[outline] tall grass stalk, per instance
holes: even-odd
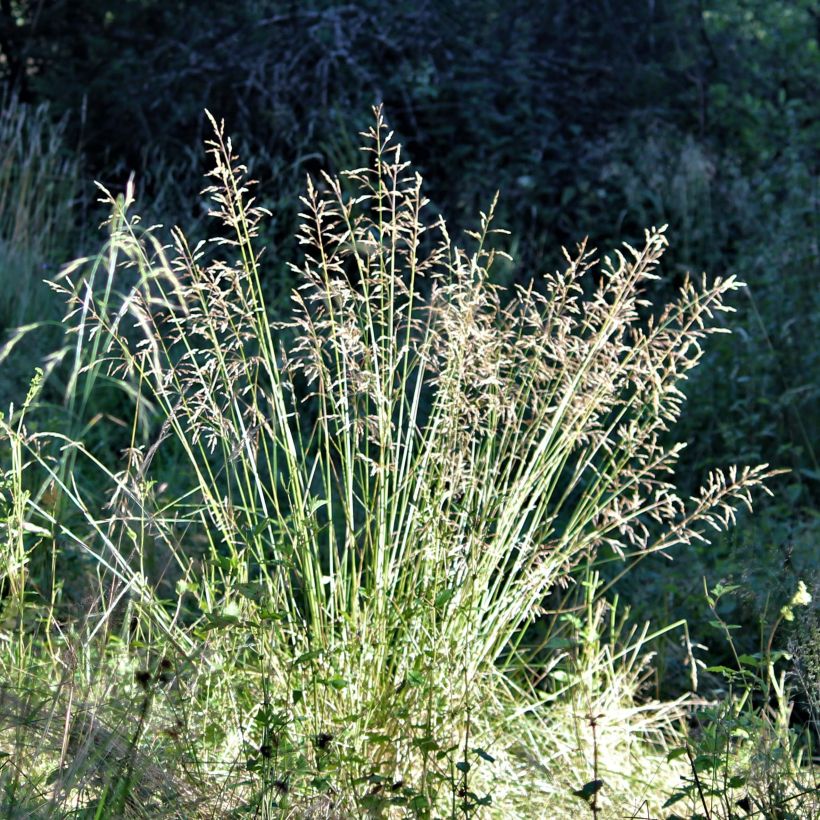
[[[42,306],[48,303],[48,290],[42,286],[42,279],[52,278],[67,254],[74,252],[73,241],[75,226],[74,209],[80,156],[69,151],[65,143],[66,121],[54,123],[46,105],[34,107],[21,102],[16,96],[5,93],[0,98],[0,285],[0,331],[42,317]]]
[[[683,547],[731,524],[736,504],[750,505],[750,491],[770,474],[765,466],[714,472],[696,498],[679,498],[670,477],[682,445],[665,443],[683,404],[680,383],[701,358],[701,344],[738,280],[686,281],[677,301],[653,315],[641,291],[655,277],[667,242],[663,229],[647,231],[643,247],[617,251],[600,266],[585,244],[567,256],[567,268],[506,294],[493,284],[493,206],[484,214],[466,249],[453,243],[443,222],[426,224],[423,189],[377,109],[375,125],[365,133],[367,164],[340,177],[307,181],[299,238],[303,252],[291,323],[273,328],[262,297],[265,259],[254,238],[266,213],[257,203],[222,125],[214,122],[210,199],[225,232],[209,246],[190,247],[178,228],[167,247],[132,214],[133,196],[111,197],[110,238],[101,258],[69,265],[62,280],[76,344],[74,393],[90,397],[103,374],[120,380],[137,399],[129,447],[121,463],[74,440],[3,421],[3,434],[64,502],[49,508],[42,493],[26,498],[25,521],[97,562],[99,602],[80,629],[82,641],[121,663],[143,663],[138,685],[161,694],[144,716],[144,736],[184,760],[191,778],[225,807],[243,805],[264,813],[364,814],[402,806],[419,815],[481,811],[506,791],[525,803],[548,758],[545,702],[557,699],[537,684],[526,635],[549,592],[569,581],[574,566],[604,548],[625,556]],[[156,741],[171,714],[181,727]],[[74,479],[91,470],[98,476],[95,488]],[[213,794],[215,781],[234,789]]]

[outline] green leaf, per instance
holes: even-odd
[[[716,768],[717,762],[714,756],[706,754],[696,756],[692,763],[693,769],[698,773],[710,770]]]
[[[711,593],[715,598],[719,598],[726,594],[730,594],[740,588],[740,585],[731,584],[725,585],[721,583],[717,583],[711,591]]]
[[[386,743],[391,742],[393,738],[389,735],[380,733],[371,732],[366,735],[369,742],[374,743]]]
[[[407,674],[406,679],[408,683],[412,686],[419,687],[425,685],[427,681],[425,677],[420,673],[414,670],[410,670]]]
[[[716,629],[720,631],[729,630],[737,630],[741,628],[739,625],[730,624],[726,624],[718,620],[708,620],[709,625]]]
[[[468,773],[471,768],[471,764],[467,761],[458,761],[455,765],[458,770],[464,773]]]
[[[368,794],[361,797],[359,801],[362,808],[366,809],[370,812],[379,812],[383,807],[387,801],[387,798],[378,794]]]
[[[212,745],[221,742],[225,736],[225,729],[222,725],[215,723],[209,723],[206,728],[204,734],[205,742]]]
[[[58,767],[51,772],[48,776],[46,780],[46,785],[51,785],[58,781],[59,779],[63,778],[68,770],[67,767]]]
[[[312,516],[320,509],[328,505],[327,499],[315,499],[311,504],[307,513]]]
[[[686,747],[680,747],[670,751],[667,755],[667,762],[670,762],[685,755],[686,753]]]
[[[576,193],[576,189],[572,186],[568,186],[562,190],[561,198],[560,203],[562,207],[566,206],[572,199]]]
[[[495,762],[495,758],[491,755],[481,748],[474,748],[473,751],[478,757],[490,763]]]
[[[435,599],[435,607],[440,608],[444,607],[455,595],[455,589],[451,588],[447,588],[438,594]]]
[[[705,671],[716,674],[733,677],[739,673],[737,671],[725,666],[719,665],[707,667]]]
[[[578,644],[578,641],[570,638],[556,636],[549,639],[546,644],[546,647],[552,649],[566,649],[574,647]]]
[[[243,537],[247,543],[251,543],[272,523],[274,523],[274,519],[267,518],[263,518],[251,529],[245,530]]]
[[[450,754],[458,749],[458,745],[453,745],[448,748],[440,749],[436,754],[436,760],[442,760],[449,756]]]
[[[302,654],[294,660],[294,665],[300,665],[318,659],[323,654],[323,650],[319,649],[317,650],[312,650]]]
[[[216,615],[211,614],[207,616],[208,620],[204,626],[204,630],[208,631],[225,627],[236,626],[240,621],[239,617],[235,615],[226,615],[222,614]]]
[[[584,784],[581,789],[573,790],[572,794],[577,797],[589,801],[599,792],[604,785],[604,781],[600,779],[596,779]]]
[[[258,582],[240,583],[234,587],[235,591],[244,597],[257,602],[262,598],[266,591],[263,585]]]
[[[432,752],[438,750],[440,747],[436,740],[431,736],[424,736],[414,740],[413,745],[424,752]]]
[[[670,796],[663,805],[662,808],[666,808],[670,807],[684,798],[688,797],[688,791],[678,791],[670,795]]]
[[[739,662],[746,665],[753,666],[757,666],[761,663],[761,658],[759,654],[755,655],[743,654],[738,657]]]

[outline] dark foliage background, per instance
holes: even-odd
[[[818,10],[811,0],[543,0],[429,0],[425,2],[212,0],[206,5],[175,0],[0,0],[0,80],[26,104],[47,103],[54,121],[66,118],[65,151],[82,157],[84,182],[73,192],[77,225],[55,265],[97,239],[88,230],[94,178],[116,189],[134,172],[143,209],[153,219],[207,229],[199,198],[207,109],[225,119],[259,183],[259,197],[275,213],[269,228],[268,282],[275,311],[286,308],[291,285],[284,262],[293,256],[295,218],[305,174],[356,164],[357,132],[369,121],[371,104],[381,102],[423,178],[433,204],[456,229],[469,226],[500,188],[499,222],[511,231],[514,263],[502,274],[509,281],[560,265],[559,249],[589,235],[598,248],[636,239],[651,224],[669,223],[672,247],[663,288],[674,288],[686,273],[737,274],[750,285],[730,323],[735,336],[717,338],[689,391],[689,407],[680,436],[689,441],[678,479],[693,489],[709,467],[730,462],[767,462],[792,469],[776,488],[779,495],[726,539],[669,562],[649,559],[623,589],[640,617],[689,617],[699,641],[718,641],[704,624],[703,579],[742,584],[726,616],[747,627],[740,640],[754,647],[761,623],[771,622],[800,576],[819,598],[817,548],[820,477],[816,436],[820,425],[820,289],[818,285],[818,148],[820,144]],[[811,626],[795,623],[792,638]]]

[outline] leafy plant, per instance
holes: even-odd
[[[734,668],[724,666],[708,667],[707,672],[722,676],[729,690],[725,698],[698,711],[692,741],[670,753],[670,759],[686,756],[691,771],[682,787],[671,795],[666,804],[677,808],[686,800],[694,817],[713,820],[738,816],[738,808],[746,814],[783,818],[812,817],[817,811],[820,792],[814,770],[802,764],[804,753],[812,754],[811,738],[790,725],[793,699],[783,661],[791,659],[788,653],[774,649],[775,636],[783,623],[794,621],[796,608],[809,606],[813,598],[801,580],[789,602],[781,608],[779,616],[769,628],[760,652],[753,654],[738,654],[732,634],[738,625],[726,623],[717,610],[721,598],[736,592],[737,587],[719,584],[705,593],[714,618],[712,625],[723,633],[734,656]]]

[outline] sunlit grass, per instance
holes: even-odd
[[[651,635],[626,630],[601,595],[601,580],[588,570],[577,614],[562,621],[554,642],[539,646],[532,625],[551,621],[543,602],[604,548],[624,557],[679,550],[732,523],[736,505],[751,506],[750,492],[772,474],[765,466],[714,472],[696,498],[679,497],[671,475],[682,444],[667,444],[682,407],[681,382],[701,358],[701,346],[736,279],[684,283],[677,301],[654,312],[643,296],[667,246],[664,229],[647,231],[643,247],[618,250],[602,263],[583,245],[567,256],[566,268],[507,294],[491,283],[497,241],[490,207],[464,249],[452,241],[443,222],[427,223],[422,188],[378,112],[365,137],[367,164],[340,177],[308,181],[299,236],[303,252],[291,322],[272,327],[263,294],[265,258],[255,236],[266,212],[257,206],[222,126],[214,122],[210,200],[224,233],[207,246],[190,247],[181,229],[173,230],[169,247],[134,215],[133,188],[120,198],[103,191],[112,211],[104,250],[65,268],[60,287],[70,303],[63,361],[71,363],[64,411],[70,423],[57,431],[37,421],[37,381],[24,408],[10,410],[1,425],[9,458],[1,578],[5,586],[0,677],[12,731],[0,738],[11,749],[2,783],[20,805],[56,813],[91,805],[98,816],[145,815],[374,816],[403,812],[418,816],[562,816],[587,807],[600,817],[658,808],[681,768],[665,754],[681,737],[682,703],[660,704],[642,694]],[[129,416],[93,414],[95,398],[112,384],[129,398]],[[66,555],[77,561],[88,593],[79,606],[67,603]]]

